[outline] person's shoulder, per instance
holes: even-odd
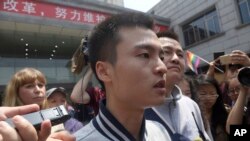
[[[189,105],[192,104],[190,105],[198,106],[196,102],[192,99],[184,95],[183,94],[181,99],[180,102],[185,103]]]
[[[180,101],[179,99],[179,104],[183,106],[184,107],[185,107],[189,109],[193,112],[195,113],[199,113],[200,110],[198,104],[192,99],[188,97],[183,95],[181,99]]]
[[[146,129],[148,134],[148,138],[150,138],[156,140],[171,140],[170,137],[169,133],[167,131],[164,126],[160,123],[156,121],[148,120],[146,120]]]
[[[89,123],[82,128],[78,130],[78,131],[74,133],[74,135],[76,138],[76,140],[84,140],[90,138],[91,138],[91,137],[94,133],[95,131],[96,133],[96,130],[91,122]]]
[[[164,129],[165,131],[165,128],[162,124],[157,121],[150,120],[146,120],[146,128],[151,129],[149,130],[160,129]]]
[[[146,120],[145,124],[146,122],[146,128],[148,126],[157,127],[162,124],[159,123],[159,122],[151,120]]]
[[[92,122],[89,123],[82,128],[76,132],[74,133],[74,137],[75,136],[77,141],[94,141],[92,140],[99,141],[108,141],[108,139],[98,132],[98,131],[94,126]]]

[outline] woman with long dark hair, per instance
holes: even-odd
[[[197,84],[198,104],[200,105],[201,111],[204,115],[204,124],[207,132],[210,136],[210,138],[216,141],[227,141],[228,139],[228,135],[225,128],[226,126],[226,122],[228,114],[224,106],[222,95],[220,91],[219,86],[216,80],[211,78],[206,78],[206,77],[202,75],[197,77]]]

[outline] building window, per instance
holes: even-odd
[[[211,11],[207,12],[201,16],[197,18],[189,23],[184,25],[183,28],[184,35],[185,45],[188,46],[201,41],[217,34],[221,32],[219,24],[219,22],[216,10],[214,9]]]
[[[250,23],[250,0],[237,0],[238,4],[239,10],[240,15],[242,24]]]

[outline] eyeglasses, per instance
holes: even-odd
[[[230,95],[233,94],[237,93],[237,95],[240,91],[240,88],[238,87],[234,87],[236,88],[229,89],[229,93]]]
[[[218,98],[220,96],[217,94],[201,94],[198,96],[202,97],[211,98]]]

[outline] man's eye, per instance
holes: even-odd
[[[149,54],[147,53],[143,53],[139,55],[144,58],[149,58]]]
[[[41,83],[37,85],[41,88],[44,87],[44,84]]]
[[[182,54],[178,54],[179,57],[182,58],[185,56]]]
[[[208,95],[205,93],[200,93],[200,95]]]
[[[171,51],[167,50],[164,50],[164,54],[171,54]]]

